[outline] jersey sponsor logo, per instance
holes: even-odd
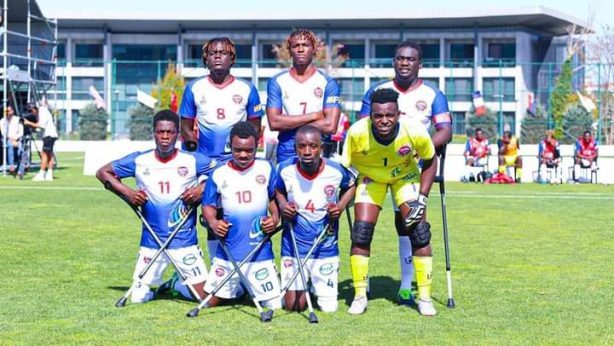
[[[144,176],[148,176],[150,175],[150,171],[149,168],[145,168],[144,172],[143,170],[143,174]]]
[[[319,87],[316,87],[314,90],[314,94],[318,99],[322,98],[323,94],[323,90]]]
[[[404,177],[401,179],[406,180],[411,180],[415,178],[416,176],[417,178],[417,173],[410,173],[408,174]]]
[[[221,277],[224,276],[225,272],[223,268],[219,267],[218,266],[215,270],[215,273],[217,277]]]
[[[209,168],[213,169],[211,168],[213,168],[217,165],[217,161],[214,159],[213,159],[210,161]]]
[[[225,189],[229,186],[228,185],[226,181],[225,179],[220,186],[220,189]]]
[[[188,208],[184,205],[183,205],[181,201],[178,201],[179,205],[178,205],[171,210],[167,224],[168,227],[170,228],[174,227],[180,222],[182,218],[188,214]]]
[[[329,275],[333,272],[334,268],[334,265],[331,263],[326,263],[322,265],[321,265],[319,269],[319,272],[323,275]]]
[[[243,101],[243,97],[240,95],[236,94],[232,96],[232,99],[235,104],[239,104]]]
[[[284,99],[288,99],[289,97],[289,93],[288,95],[287,91],[284,91],[283,96]]]
[[[267,184],[266,183],[266,177],[264,175],[260,174],[261,175],[256,176],[256,182],[260,184],[261,185]]]
[[[250,239],[257,239],[263,236],[264,235],[261,226],[261,218],[256,218],[252,223],[252,225],[250,229],[249,236]]]
[[[200,100],[201,107],[202,106],[204,106],[205,105],[207,101],[206,100],[205,95],[203,95]]]
[[[185,256],[184,256],[182,260],[185,265],[191,265],[195,263],[197,259],[197,257],[193,254],[189,254]]]
[[[256,104],[253,108],[253,112],[256,113],[261,111],[262,109],[262,107],[259,103],[257,106]]]
[[[399,148],[398,153],[400,156],[404,156],[408,155],[411,151],[411,149],[409,145],[404,145]]]
[[[283,266],[286,268],[289,268],[293,266],[293,260],[289,259],[285,259],[283,262]]]
[[[324,187],[324,193],[326,197],[330,199],[330,198],[334,197],[336,189],[335,186],[331,185],[328,185]]]
[[[269,275],[269,272],[267,268],[265,268],[258,270],[255,274],[255,278],[258,280],[262,280],[266,279]]]
[[[420,100],[416,102],[415,106],[418,111],[425,111],[427,109],[427,105],[426,101],[422,100]]]
[[[185,177],[188,173],[189,171],[187,167],[183,166],[182,166],[178,168],[177,172],[180,177]]]
[[[332,103],[338,103],[339,101],[339,97],[337,96],[330,96],[326,99],[325,103],[329,104]]]

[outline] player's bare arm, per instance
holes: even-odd
[[[194,187],[188,188],[184,191],[180,197],[181,200],[185,203],[190,205],[191,204],[197,204],[201,201],[202,195],[204,191],[205,186],[205,182],[203,180],[203,182]]]
[[[196,135],[194,131],[194,126],[195,120],[193,117],[192,119],[186,118],[181,118],[181,134],[186,145],[186,149],[190,151],[196,151],[198,141],[197,140]]]
[[[97,171],[96,176],[105,187],[107,189],[126,198],[131,205],[139,207],[146,203],[148,199],[147,195],[144,191],[130,188],[130,187],[124,184],[116,176],[111,163],[108,163],[102,167]]]
[[[302,126],[319,120],[324,119],[324,112],[315,112],[298,115],[290,115],[282,114],[282,109],[272,108],[267,108],[266,111],[267,117],[269,124],[270,129],[274,131],[282,131],[295,129]]]
[[[265,233],[269,234],[274,232],[279,221],[279,211],[276,203],[273,198],[269,203],[268,207],[270,216],[264,218],[262,223],[262,227]]]
[[[432,136],[432,140],[436,150],[438,151],[450,142],[452,138],[452,127],[448,125],[448,126],[440,126]]]
[[[341,112],[340,108],[327,108],[323,110],[323,118],[319,120],[311,122],[311,126],[312,125],[319,129],[325,134],[331,134],[336,132],[338,125]]]
[[[226,220],[217,220],[217,209],[211,206],[202,206],[202,214],[204,215],[205,219],[211,228],[218,236],[223,237],[227,235],[230,225]]]
[[[276,190],[276,198],[278,202],[281,209],[281,215],[284,221],[290,221],[294,219],[297,213],[296,207],[294,203],[289,203],[284,195],[278,190]]]
[[[354,185],[343,192],[339,201],[337,204],[332,204],[328,206],[328,213],[329,217],[333,220],[339,219],[342,213],[346,208],[349,203],[354,197],[356,189],[356,185]]]
[[[437,161],[433,158],[429,160],[424,160],[423,163],[420,181],[420,194],[425,196],[429,195],[437,170]]]

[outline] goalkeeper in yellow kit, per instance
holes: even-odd
[[[436,314],[430,295],[432,267],[432,251],[429,245],[431,235],[430,226],[424,219],[428,195],[437,171],[434,146],[430,136],[423,126],[408,119],[399,120],[398,93],[391,89],[379,89],[371,95],[371,107],[370,116],[359,120],[349,129],[343,153],[343,164],[359,173],[354,208],[355,220],[351,234],[352,243],[350,260],[352,276],[355,290],[355,296],[348,313],[353,314],[362,314],[367,308],[367,299],[366,294],[370,246],[378,216],[389,187],[396,205],[400,208],[402,217],[409,233],[413,247],[419,298],[418,309],[421,314],[431,316]]]

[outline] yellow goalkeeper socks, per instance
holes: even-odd
[[[518,181],[522,180],[521,179],[522,174],[522,170],[521,168],[517,168],[515,171],[516,177],[514,178]]]
[[[367,282],[369,261],[369,257],[358,255],[350,255],[350,261],[352,278],[355,290],[355,296],[366,296]]]
[[[432,262],[433,260],[431,256],[414,256],[414,261],[416,272],[416,278],[418,289],[418,293],[419,299],[426,301],[431,301],[432,270]]]
[[[501,174],[504,174],[505,172],[505,167],[504,165],[500,165],[498,168],[498,172]]]

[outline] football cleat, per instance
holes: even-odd
[[[399,305],[408,306],[415,306],[416,304],[414,297],[411,291],[411,289],[400,289],[398,293],[398,301]]]
[[[433,305],[432,301],[427,301],[420,299],[418,302],[418,310],[421,315],[426,316],[432,316],[436,315],[437,312]]]
[[[356,296],[353,301],[349,309],[348,308],[348,313],[352,315],[358,315],[362,314],[367,310],[368,300],[366,296]]]

